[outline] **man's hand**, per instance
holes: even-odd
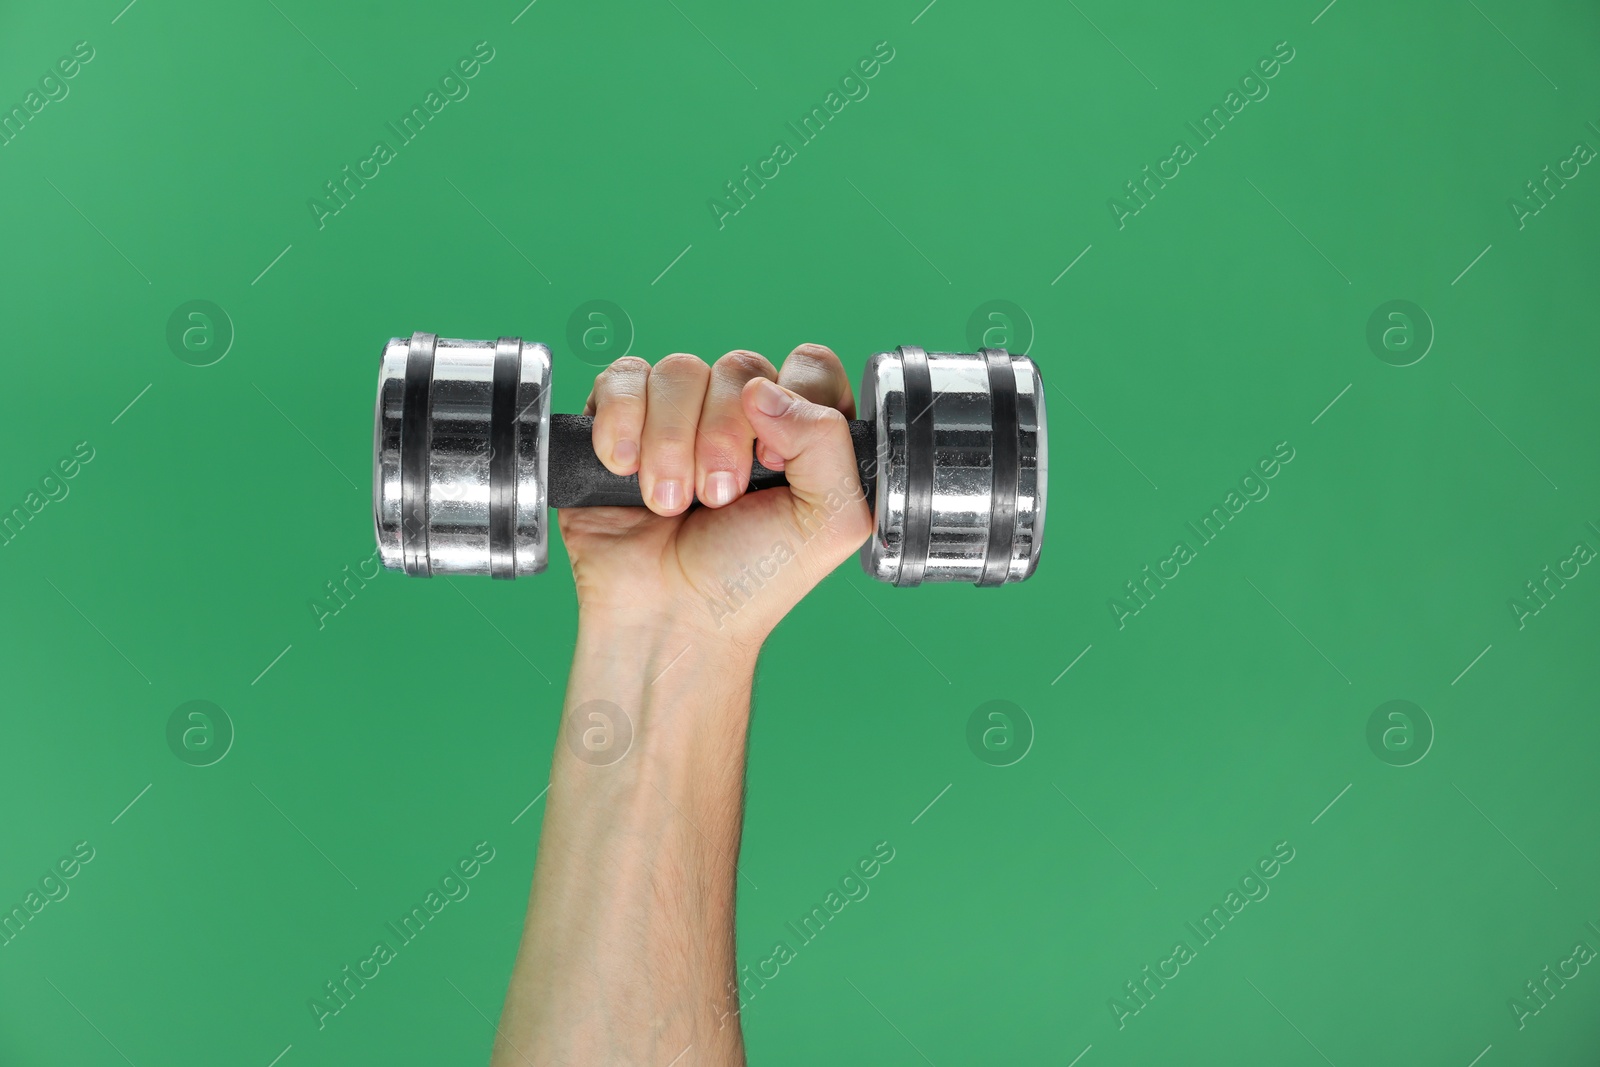
[[[710,368],[695,356],[671,355],[654,365],[624,358],[600,375],[591,398],[595,452],[614,474],[638,473],[647,508],[586,508],[561,511],[560,523],[576,580],[580,606],[577,642],[551,769],[528,916],[495,1046],[494,1067],[692,1063],[706,1067],[736,1067],[744,1062],[740,1017],[749,990],[735,975],[734,915],[742,818],[746,737],[756,653],[773,626],[817,582],[859,547],[872,530],[846,422],[855,404],[840,361],[822,346],[802,345],[778,371],[752,352],[731,352]],[[746,494],[753,450],[766,467],[785,470],[790,487]]]
[[[861,545],[872,530],[846,422],[854,413],[854,396],[841,362],[828,348],[809,344],[797,347],[777,372],[765,357],[749,351],[731,351],[710,367],[694,355],[668,355],[653,367],[639,358],[623,358],[598,377],[584,413],[594,415],[593,447],[604,465],[619,476],[637,472],[646,508],[591,508],[563,510],[559,519],[584,615],[623,616],[637,622],[661,621],[755,646],[802,596]],[[753,448],[765,467],[786,472],[790,488],[747,494]],[[689,510],[696,497],[705,507]]]

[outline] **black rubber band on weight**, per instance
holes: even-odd
[[[1019,430],[1015,373],[1009,353],[1002,349],[982,349],[987,365],[991,406],[991,472],[992,476],[990,529],[984,567],[978,586],[994,586],[1003,584],[1009,574],[1015,533],[1020,462]]]
[[[491,575],[498,580],[515,578],[516,449],[517,439],[516,399],[520,381],[522,344],[520,339],[502,337],[497,342],[493,369],[489,437],[489,494],[488,527]]]
[[[914,586],[922,582],[930,549],[934,475],[935,426],[933,409],[934,397],[927,354],[922,348],[902,345],[899,349],[907,420],[905,453],[907,493],[900,573],[895,585]]]
[[[402,404],[401,435],[401,542],[403,566],[408,575],[426,577],[431,576],[428,534],[428,469],[431,450],[431,397],[437,335],[418,332],[413,335],[408,350]]]

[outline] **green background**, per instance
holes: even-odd
[[[536,582],[416,581],[385,572],[319,625],[312,603],[371,554],[370,414],[380,345],[408,333],[543,339],[555,350],[558,411],[580,406],[595,368],[565,341],[572,310],[598,298],[626,309],[638,355],[833,345],[855,377],[870,352],[902,343],[963,350],[974,310],[996,298],[1023,308],[988,339],[1028,347],[1051,383],[1051,536],[1036,578],[1020,587],[891,589],[841,567],[774,634],[758,675],[738,926],[741,962],[755,963],[879,840],[896,858],[747,1005],[750,1058],[764,1064],[1570,1064],[1600,1053],[1600,975],[1588,966],[1520,1029],[1507,1002],[1584,940],[1600,949],[1596,700],[1600,575],[1588,565],[1520,628],[1509,601],[1581,541],[1600,549],[1595,304],[1600,178],[1589,165],[1520,229],[1508,201],[1582,142],[1600,148],[1600,12],[1577,0],[1191,4],[731,3],[721,0],[352,3],[65,0],[0,10],[0,106],[14,107],[79,40],[96,55],[0,154],[0,298],[7,348],[0,509],[18,508],[83,440],[95,456],[0,552],[3,748],[0,904],[12,909],[79,840],[97,854],[0,954],[0,1061],[7,1065],[465,1063],[486,1061],[520,930],[576,612],[562,553]],[[481,840],[496,857],[401,957],[320,1031],[306,1005]],[[707,204],[883,40],[895,51],[869,87],[721,230]],[[483,40],[495,59],[323,229],[306,205]],[[1123,229],[1107,204],[1283,40],[1295,59]],[[1107,603],[1283,441],[1296,458],[1123,629]],[[1109,1004],[1281,841],[1296,858],[1123,1029]],[[1437,735],[1420,763],[1391,767],[1366,743],[1368,717],[1393,698],[1420,704]],[[1395,368],[1367,346],[1368,317],[1393,298],[1424,307],[1436,336],[1423,360]],[[195,768],[167,746],[167,719],[191,699],[223,707],[237,734],[221,762]],[[221,362],[198,368],[168,347],[168,317],[191,299],[220,304],[237,334]],[[1022,761],[995,768],[968,749],[967,718],[991,699],[1021,705],[1034,735]]]

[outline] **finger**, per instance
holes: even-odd
[[[732,502],[745,492],[750,479],[755,432],[744,412],[742,394],[745,384],[758,376],[774,381],[779,374],[766,358],[754,352],[736,350],[719,359],[711,369],[709,385],[701,413],[696,446],[696,490],[699,500],[712,507],[720,507]]]
[[[612,474],[631,475],[638,469],[641,437],[646,415],[646,388],[651,369],[647,362],[637,357],[623,357],[612,364],[597,378],[585,411],[594,415],[592,441],[596,455]]]
[[[821,345],[808,343],[799,346],[786,358],[777,379],[779,384],[815,404],[837,409],[848,419],[855,418],[855,404],[849,378],[838,357],[828,348]]]
[[[790,492],[800,502],[805,514],[796,517],[810,528],[820,519],[823,528],[831,532],[835,546],[857,547],[871,532],[871,522],[856,464],[847,421],[840,409],[812,403],[796,393],[760,378],[746,384],[742,398],[746,413],[763,446],[783,460]]]
[[[849,380],[837,356],[825,346],[808,343],[799,346],[786,358],[778,376],[779,384],[813,403],[838,409],[848,418],[854,418],[855,406]],[[771,470],[784,470],[785,460],[776,453],[758,444],[756,457]]]
[[[702,407],[710,375],[710,368],[698,357],[686,354],[672,354],[659,361],[651,370],[646,389],[647,398],[639,475],[642,496],[647,506],[655,513],[666,516],[679,514],[688,508],[695,479],[695,442]]]

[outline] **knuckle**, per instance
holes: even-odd
[[[814,370],[830,374],[843,372],[842,362],[832,351],[822,346],[808,344],[797,347],[786,360],[786,364],[795,364],[795,369]]]
[[[745,350],[735,350],[729,352],[719,359],[712,370],[718,376],[743,381],[758,377],[775,377],[776,372],[770,361],[760,354]]]
[[[698,376],[709,371],[706,365],[698,356],[684,353],[673,353],[660,360],[655,366],[655,371],[667,373],[671,375],[689,375]]]
[[[817,427],[823,432],[830,435],[837,435],[842,434],[848,437],[849,427],[848,422],[843,413],[834,408],[811,404],[813,411],[812,416]]]
[[[630,356],[619,359],[606,368],[597,379],[595,389],[597,399],[635,398],[642,396],[643,386],[649,374],[649,364],[640,358]]]

